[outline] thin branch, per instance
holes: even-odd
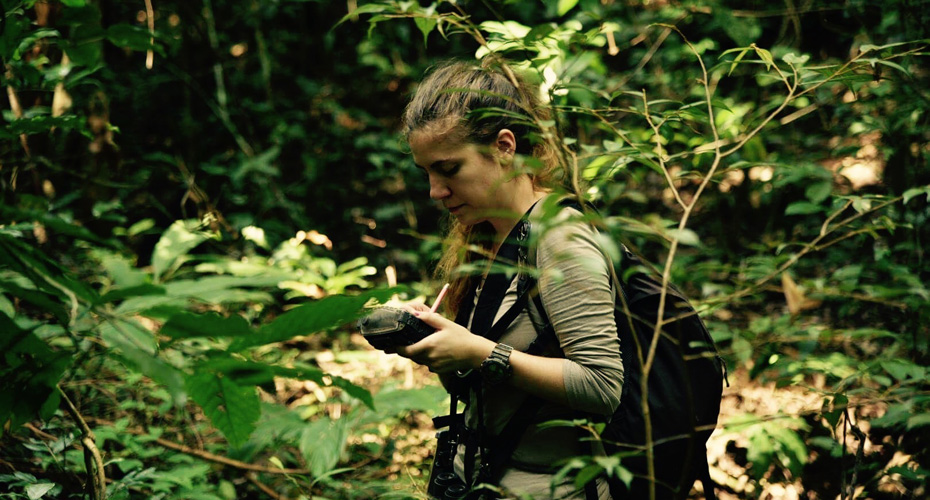
[[[104,462],[95,442],[95,435],[70,399],[60,386],[56,387],[66,405],[66,409],[73,420],[77,423],[81,430],[82,434],[81,442],[84,447],[84,457],[86,469],[91,487],[91,498],[94,500],[105,500],[106,496],[106,480],[104,468]]]
[[[673,194],[680,207],[685,208],[686,204],[681,197],[678,189],[677,189],[666,164],[666,158],[665,151],[661,143],[662,135],[661,137],[659,126],[653,122],[650,115],[647,96],[644,89],[642,95],[644,107],[644,116],[647,122],[653,130],[656,147],[656,153],[660,167]]]
[[[150,44],[154,46],[155,42],[155,20],[154,9],[152,4],[152,0],[145,0],[147,25],[151,35]],[[150,47],[146,52],[146,69],[150,70],[153,68],[154,58],[154,50]]]
[[[260,481],[258,479],[254,473],[246,473],[246,478],[253,484],[263,492],[270,497],[275,500],[280,500],[286,497],[279,495],[271,488]]]
[[[270,467],[262,466],[244,462],[189,447],[185,445],[166,440],[162,438],[155,438],[154,442],[161,446],[209,461],[249,471],[272,474],[310,475],[313,473],[308,469],[297,469]],[[132,429],[128,428],[123,431],[135,435],[146,436],[150,434],[146,431],[141,429]],[[115,425],[111,422],[98,418],[94,421],[104,425]]]

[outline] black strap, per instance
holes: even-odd
[[[710,476],[708,463],[705,458],[702,462],[701,469],[699,473],[699,478],[702,484],[704,491],[705,499],[710,500],[717,500],[716,490],[716,485]],[[705,450],[705,456],[706,458],[706,448]]]

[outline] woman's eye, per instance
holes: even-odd
[[[438,173],[446,177],[449,177],[454,175],[458,172],[460,168],[460,164],[452,164],[454,165],[445,166],[438,169]]]

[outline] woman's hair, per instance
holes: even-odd
[[[551,119],[548,107],[542,104],[537,86],[530,84],[511,67],[499,59],[487,57],[481,63],[456,61],[447,62],[435,67],[419,85],[403,116],[404,135],[408,140],[414,132],[426,132],[439,139],[461,141],[481,145],[491,145],[496,139],[499,131],[506,128],[512,131],[516,139],[516,154],[536,159],[534,167],[526,170],[537,190],[555,188],[558,157],[556,138],[550,130],[548,134],[539,125]],[[436,274],[443,280],[451,283],[446,304],[451,313],[456,314],[474,276],[455,273],[460,266],[477,260],[482,254],[489,255],[493,239],[493,229],[489,223],[467,226],[453,219]]]

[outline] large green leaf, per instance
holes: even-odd
[[[273,382],[274,377],[278,377],[312,381],[322,386],[331,385],[341,389],[351,396],[361,401],[370,408],[375,408],[371,393],[367,390],[343,378],[328,374],[318,368],[301,364],[296,364],[292,367],[285,367],[238,359],[226,356],[206,360],[198,366],[198,371],[211,371],[223,374],[241,386],[252,385],[264,386]]]
[[[120,361],[129,369],[146,376],[166,388],[177,406],[182,406],[186,400],[187,396],[184,386],[184,377],[181,371],[157,357],[157,348],[153,334],[135,321],[121,320],[105,323],[100,326],[101,336],[113,350],[111,355]]]
[[[215,312],[200,314],[185,312],[172,316],[162,327],[159,331],[160,334],[176,339],[199,337],[229,337],[251,335],[253,331],[245,319],[235,314],[225,317]]]
[[[383,302],[400,290],[395,288],[370,291],[356,296],[337,295],[306,303],[289,311],[263,327],[254,336],[237,339],[229,349],[241,350],[249,347],[284,341],[299,335],[306,335],[334,328],[356,319],[364,312],[365,305],[372,299]]]
[[[314,477],[319,477],[333,469],[338,463],[346,447],[346,442],[349,432],[349,418],[334,420],[327,417],[323,417],[307,425],[301,433],[300,440],[298,445],[301,452],[305,458]]]
[[[0,393],[0,423],[10,420],[13,428],[24,422],[37,417],[49,418],[57,407],[58,396],[57,385],[65,369],[71,364],[71,353],[54,351],[32,332],[21,328],[9,317],[0,311]]]
[[[255,387],[251,386],[245,387],[237,384],[222,373],[210,372],[198,372],[187,377],[185,386],[190,397],[203,408],[204,412],[211,421],[224,435],[233,447],[237,447],[246,442],[253,429],[260,415],[260,401]]]
[[[51,260],[43,253],[31,246],[7,234],[0,234],[0,266],[6,266],[21,274],[32,282],[36,288],[59,296],[68,301],[70,305],[76,307],[78,298],[82,299],[87,302],[95,302],[98,298],[97,294],[84,283],[71,278],[68,273],[58,263]]]

